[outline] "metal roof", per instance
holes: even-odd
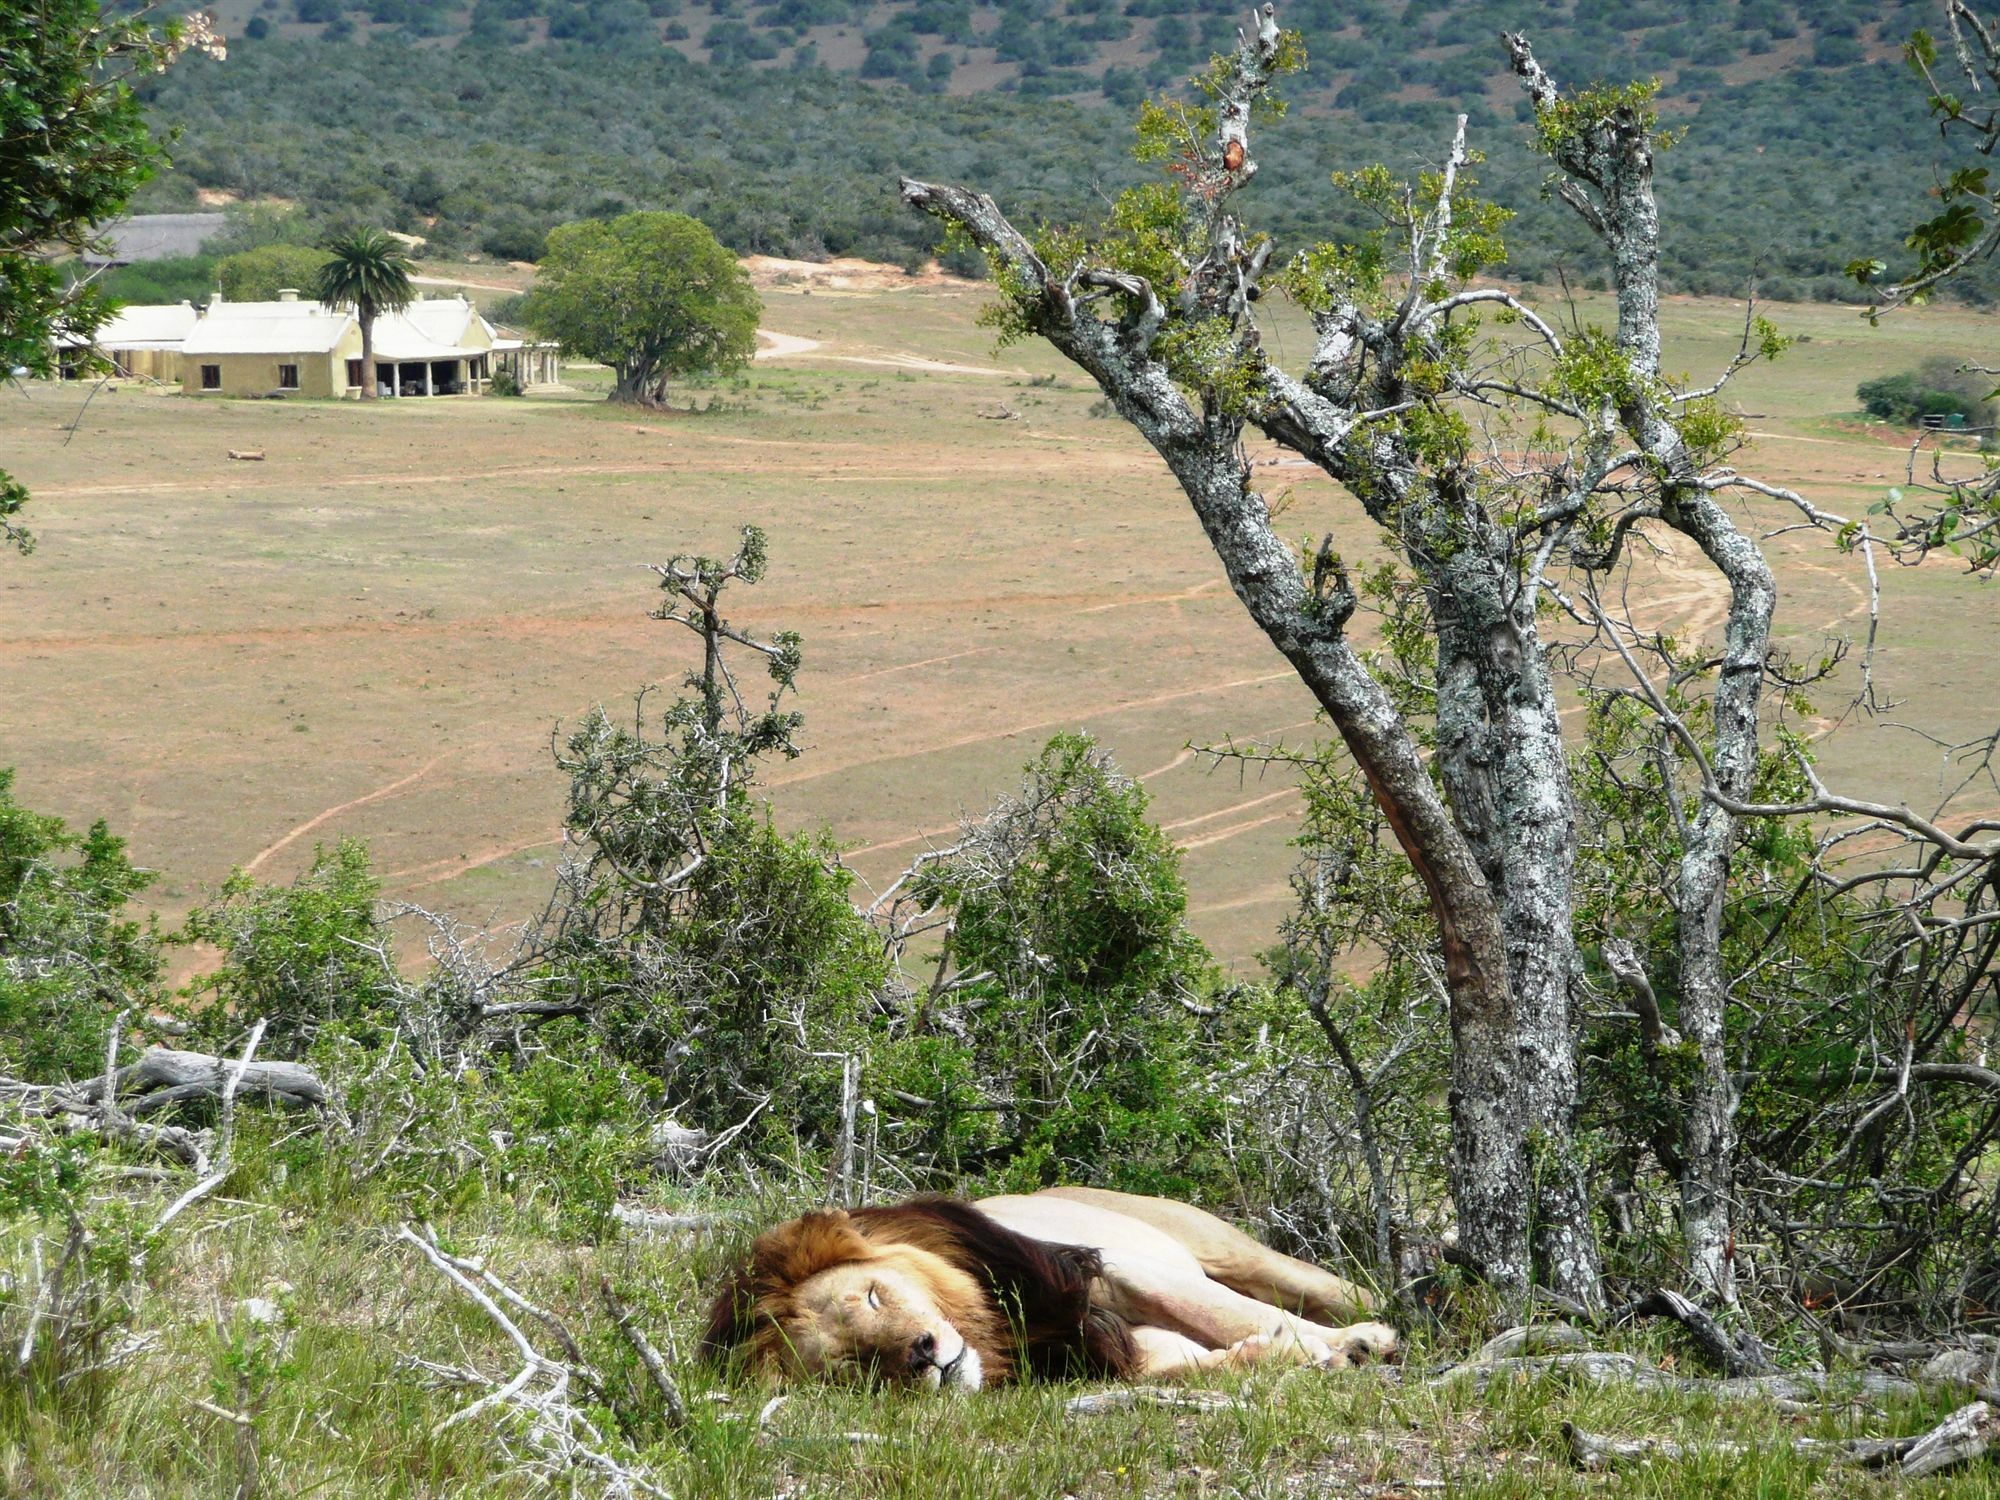
[[[189,302],[161,305],[135,305],[122,307],[96,331],[93,341],[97,347],[109,349],[179,348],[195,326],[199,315]]]
[[[106,348],[177,347],[190,356],[248,354],[327,354],[336,349],[355,322],[352,312],[304,299],[230,303],[217,298],[201,313],[187,304],[126,307],[95,341]],[[462,359],[484,351],[465,348],[464,341],[475,321],[491,332],[468,301],[456,298],[415,301],[405,312],[380,314],[373,327],[374,356],[391,361]]]
[[[374,353],[379,357],[392,360],[446,359],[461,358],[480,351],[466,349],[463,343],[477,315],[471,304],[461,297],[441,299],[418,299],[400,313],[386,313],[377,318],[373,333]]]
[[[108,245],[104,252],[88,252],[82,257],[86,263],[121,265],[197,255],[204,243],[224,228],[227,217],[220,213],[171,213],[133,216],[102,227],[99,233]]]
[[[324,354],[332,352],[354,320],[350,312],[327,309],[315,301],[240,303],[215,302],[196,323],[182,346],[186,355],[275,354]]]

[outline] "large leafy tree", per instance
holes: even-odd
[[[14,0],[0,9],[0,377],[19,369],[37,377],[52,374],[58,336],[87,337],[111,314],[112,303],[89,278],[80,280],[50,252],[80,252],[93,245],[95,228],[123,210],[131,194],[152,172],[160,156],[130,85],[133,75],[158,71],[191,47],[221,58],[223,45],[201,18],[152,27],[143,13],[107,19],[94,0]],[[0,470],[0,542],[26,550],[31,540],[15,519],[28,496],[22,486]]]
[[[669,379],[741,368],[752,358],[761,305],[743,269],[703,223],[688,216],[669,212],[635,212],[607,221],[590,220],[553,230],[536,286],[528,295],[522,315],[533,328],[585,357],[605,363],[616,373],[613,400],[660,405]]]
[[[373,324],[382,313],[400,311],[415,298],[410,276],[412,265],[398,242],[380,229],[361,228],[335,236],[326,246],[327,259],[317,276],[316,295],[326,305],[353,307],[361,328],[364,377],[361,390],[363,399],[373,399],[376,393],[373,375]]]
[[[1723,1026],[1728,990],[1719,923],[1743,813],[1754,791],[1775,586],[1758,545],[1723,502],[1745,488],[1792,502],[1821,524],[1838,520],[1728,466],[1739,430],[1715,399],[1722,379],[1782,346],[1768,325],[1747,322],[1740,351],[1714,384],[1690,387],[1661,363],[1659,213],[1652,164],[1663,141],[1648,86],[1561,91],[1519,37],[1507,43],[1559,195],[1601,244],[1616,295],[1616,326],[1558,326],[1515,293],[1474,279],[1501,258],[1504,213],[1473,196],[1464,119],[1440,166],[1406,182],[1375,166],[1335,178],[1381,231],[1276,256],[1273,240],[1239,220],[1237,197],[1253,181],[1252,123],[1277,115],[1270,84],[1303,63],[1302,45],[1264,5],[1237,50],[1201,77],[1202,104],[1149,106],[1140,119],[1141,152],[1168,176],[1119,196],[1102,231],[1019,232],[990,198],[964,188],[905,180],[902,195],[988,254],[1003,294],[995,319],[1005,335],[1043,338],[1086,371],[1159,454],[1186,494],[1239,598],[1321,704],[1421,886],[1438,941],[1429,972],[1451,1027],[1452,1186],[1463,1252],[1498,1285],[1521,1289],[1533,1278],[1586,1305],[1601,1295],[1588,1167],[1576,1130],[1579,944],[1576,810],[1557,696],[1562,677],[1543,619],[1567,610],[1614,664],[1646,637],[1607,590],[1635,527],[1669,532],[1730,594],[1722,649],[1684,666],[1709,689],[1701,710],[1672,720],[1702,772],[1701,795],[1677,824],[1672,898],[1681,1023],[1692,1053],[1680,1177],[1688,1269],[1719,1302],[1733,1301],[1733,1090]],[[1364,598],[1329,538],[1303,553],[1280,536],[1244,444],[1254,430],[1336,479],[1416,583],[1410,603],[1436,654],[1416,702],[1347,632]],[[1311,314],[1316,338],[1303,372],[1284,370],[1263,343],[1259,302],[1281,290]]]

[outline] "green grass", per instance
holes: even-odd
[[[1839,1402],[1805,1416],[1774,1407],[1543,1382],[1497,1383],[1486,1392],[1430,1385],[1426,1373],[1464,1347],[1418,1327],[1400,1371],[1270,1371],[1209,1381],[1237,1398],[1234,1407],[1201,1413],[1147,1406],[1085,1418],[1063,1410],[1080,1385],[1032,1386],[947,1398],[824,1386],[799,1386],[759,1424],[770,1390],[731,1383],[692,1358],[702,1309],[742,1232],[581,1243],[558,1235],[543,1195],[519,1183],[439,1216],[440,1237],[456,1253],[477,1255],[519,1293],[563,1318],[615,1390],[642,1391],[637,1370],[594,1295],[607,1275],[669,1358],[692,1417],[677,1433],[648,1414],[632,1435],[637,1456],[674,1495],[729,1500],[785,1494],[983,1500],[997,1496],[1273,1496],[1442,1492],[1463,1497],[1561,1497],[1614,1493],[1749,1496],[1876,1493],[1884,1483],[1792,1454],[1790,1438],[1920,1432],[1958,1403],[1948,1395],[1869,1411]],[[455,1195],[444,1176],[399,1198],[378,1182],[354,1187],[342,1158],[299,1167],[282,1183],[254,1143],[225,1195],[198,1207],[159,1249],[132,1330],[154,1336],[152,1348],[113,1374],[35,1391],[28,1382],[0,1383],[0,1494],[28,1497],[212,1497],[232,1493],[236,1429],[196,1407],[197,1397],[232,1406],[245,1399],[230,1366],[240,1299],[272,1297],[286,1308],[284,1356],[251,1392],[264,1496],[505,1497],[539,1492],[509,1453],[520,1441],[501,1417],[438,1427],[476,1393],[441,1384],[409,1362],[415,1358],[507,1377],[518,1361],[489,1321],[394,1234],[404,1216]],[[1562,1434],[1565,1421],[1595,1432],[1749,1444],[1751,1457],[1695,1457],[1608,1479],[1574,1472]],[[1656,1327],[1625,1336],[1619,1346],[1697,1374],[1689,1353]],[[710,1203],[749,1224],[804,1206],[794,1193]],[[1916,1486],[1919,1495],[1995,1493],[1987,1468]],[[0,1268],[19,1274],[29,1225],[0,1229]],[[135,1205],[148,1219],[163,1198]]]

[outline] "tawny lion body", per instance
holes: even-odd
[[[890,1207],[808,1214],[765,1232],[715,1306],[704,1348],[717,1357],[740,1356],[766,1375],[851,1376],[967,1390],[1027,1375],[1079,1374],[1154,1379],[1275,1360],[1334,1368],[1393,1352],[1397,1334],[1382,1323],[1349,1321],[1376,1309],[1372,1295],[1325,1271],[1272,1250],[1211,1215],[1185,1204],[1091,1189],[1062,1188],[977,1202],[929,1197]]]

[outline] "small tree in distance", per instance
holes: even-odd
[[[362,399],[373,399],[376,394],[373,366],[373,325],[380,313],[400,311],[415,298],[410,276],[412,265],[396,241],[380,229],[362,228],[335,237],[326,247],[328,258],[317,279],[316,296],[328,306],[353,306],[362,331]]]
[[[521,314],[532,328],[584,357],[605,363],[616,373],[612,400],[655,406],[663,405],[669,379],[740,369],[752,359],[761,304],[737,260],[698,219],[672,212],[633,212],[611,220],[588,220],[552,230],[536,286],[527,296]]]

